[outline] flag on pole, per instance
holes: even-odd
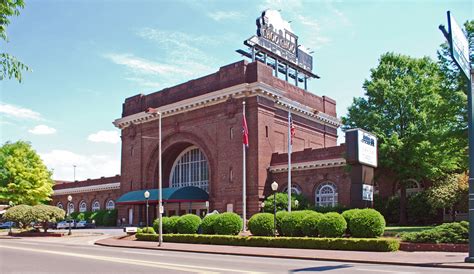
[[[295,126],[294,126],[291,113],[289,115],[290,124],[289,122],[290,132],[290,143],[292,146],[293,142],[293,139],[295,135]]]
[[[246,119],[245,113],[243,113],[242,127],[242,131],[243,143],[247,148],[249,144],[248,135],[248,129]]]

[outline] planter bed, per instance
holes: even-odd
[[[16,232],[18,233],[13,233],[9,234],[10,236],[19,237],[60,237],[64,236],[64,233],[52,232]]]
[[[468,252],[469,248],[469,244],[458,244],[438,243],[440,244],[432,243],[419,243],[401,242],[400,245],[400,250],[403,251],[432,251],[455,252]]]
[[[182,234],[165,234],[162,239],[166,242],[185,243],[204,244],[242,246],[264,247],[285,248],[314,249],[337,250],[368,251],[379,251],[383,252],[396,251],[399,249],[399,241],[395,239],[381,238],[376,239],[372,238],[321,238],[299,237],[266,237],[252,236],[246,237],[238,236],[216,235]],[[158,241],[158,234],[140,234],[135,235],[138,241]]]

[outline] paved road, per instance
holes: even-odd
[[[314,272],[335,273],[354,273],[358,274],[371,273],[393,274],[436,273],[472,273],[472,270],[413,267],[384,265],[362,264],[301,260],[296,260],[240,256],[218,255],[178,252],[105,247],[93,245],[89,243],[57,242],[34,241],[21,239],[10,239],[2,238],[0,242],[0,273],[152,273],[294,273],[299,272],[310,273]]]

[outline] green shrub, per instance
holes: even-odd
[[[464,227],[469,231],[469,222],[467,221],[462,221],[461,220],[460,225]]]
[[[433,208],[428,201],[427,196],[427,192],[423,191],[410,196],[407,199],[407,220],[410,225],[423,225],[432,224],[436,222],[437,213],[436,209]]]
[[[243,223],[242,225],[242,220],[238,214],[231,212],[227,212],[225,213],[219,214],[219,215],[215,221],[214,220],[213,228],[216,234],[223,235],[237,235],[242,229]]]
[[[96,225],[99,226],[103,226],[104,224],[104,215],[106,214],[106,210],[96,210],[98,211],[91,212],[89,219],[90,221],[94,220]]]
[[[39,223],[40,223],[44,230],[46,233],[49,226],[49,223],[55,223],[63,220],[65,215],[65,211],[55,206],[40,204],[41,205],[36,205],[31,208],[31,212],[32,216],[34,222]]]
[[[70,214],[70,218],[76,220],[81,221],[80,217],[78,216],[82,215],[83,217],[83,213],[78,212],[74,212]]]
[[[117,209],[112,209],[114,210],[105,210],[102,216],[102,225],[105,226],[116,226],[117,224]]]
[[[302,211],[294,211],[288,214],[282,218],[281,225],[281,235],[286,236],[292,237],[303,236],[302,225],[303,218],[307,216],[315,213],[314,211],[306,210]]]
[[[304,217],[301,224],[302,232],[304,236],[313,237],[317,237],[319,234],[318,228],[318,224],[322,218],[323,214],[322,214],[318,212],[314,212],[314,213],[308,215]]]
[[[212,214],[205,216],[201,224],[201,233],[204,234],[215,234],[214,225],[215,222],[219,216],[219,214]]]
[[[317,212],[324,213],[333,212],[342,213],[342,212],[347,210],[348,208],[342,205],[336,205],[334,206],[317,206],[313,209]]]
[[[352,209],[344,211],[341,215],[343,216],[347,223],[348,229],[349,231],[350,229],[350,224],[351,220],[354,216],[356,214],[361,210],[357,208],[353,209]]]
[[[140,233],[149,234],[156,234],[155,229],[154,231],[153,227],[145,227],[141,228],[141,229]],[[138,230],[137,233],[138,235]]]
[[[287,237],[265,237],[255,236],[249,237],[222,235],[174,234],[163,235],[164,242],[186,243],[203,244],[223,245],[244,246],[283,248],[313,249],[336,250],[371,251],[383,251],[381,252],[395,251],[399,249],[399,243],[397,239],[383,238],[378,239],[330,238]],[[144,241],[158,241],[158,235],[148,234],[136,234],[137,240]]]
[[[446,223],[431,229],[419,232],[403,233],[401,237],[403,241],[417,243],[468,243],[469,239],[469,232],[467,227],[460,223]]]
[[[3,217],[6,220],[14,222],[21,228],[25,228],[29,226],[31,222],[35,221],[34,220],[32,212],[32,207],[28,205],[19,205],[8,208]]]
[[[377,211],[373,209],[363,209],[354,211],[345,215],[349,218],[348,225],[348,229],[353,237],[360,238],[375,238],[383,235],[385,228],[385,220],[383,216]]]
[[[291,195],[292,199],[292,209],[295,210],[302,210],[307,209],[311,206],[306,198],[306,197],[300,194],[293,194]],[[283,211],[287,210],[288,206],[288,193],[284,192],[279,192],[281,193],[276,193],[276,210],[279,211]],[[271,194],[264,201],[265,205],[263,211],[269,213],[273,213],[274,211],[274,196],[275,195]],[[298,201],[298,206],[296,206],[296,201]]]
[[[282,235],[281,226],[283,218],[289,214],[289,212],[285,211],[280,211],[276,213],[276,225],[277,231],[279,235]]]
[[[253,215],[250,219],[248,225],[250,232],[255,236],[273,236],[275,232],[275,229],[274,218],[273,214],[267,213],[260,213]]]
[[[343,235],[347,228],[347,223],[343,217],[338,213],[333,212],[329,212],[324,214],[321,219],[318,223],[318,230],[321,237],[340,237]]]
[[[198,230],[201,223],[201,220],[199,216],[192,214],[187,214],[180,217],[179,218],[176,224],[177,232],[181,234],[192,234],[197,233]]]
[[[163,217],[162,218],[162,230],[164,234],[168,234],[177,233],[177,223],[180,217],[178,216],[165,217],[167,216]],[[153,227],[155,231],[159,231],[159,219],[155,219],[153,223]]]

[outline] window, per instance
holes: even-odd
[[[83,212],[87,211],[87,206],[85,201],[81,201],[79,205],[79,212]]]
[[[93,202],[92,206],[92,210],[93,212],[96,211],[100,210],[100,204],[97,200]]]
[[[68,210],[69,212],[68,213],[70,214],[74,212],[74,204],[70,202],[68,204]]]
[[[268,139],[268,126],[265,126],[265,134]]]
[[[106,203],[106,208],[107,210],[111,210],[115,209],[115,204],[113,200],[108,200],[107,205]]]
[[[207,160],[205,156],[199,148],[195,147],[191,147],[183,151],[180,155],[175,162],[171,174],[171,187],[177,187],[196,186],[208,191],[208,183],[209,177],[208,164]]]
[[[293,194],[295,194],[300,195],[302,192],[301,188],[297,185],[292,183],[291,192]],[[283,192],[287,193],[288,187],[285,187],[283,191]]]
[[[315,201],[316,206],[333,206],[337,205],[338,197],[337,188],[334,183],[327,182],[325,183],[320,184],[316,190],[316,203]]]
[[[233,182],[233,170],[231,166],[229,169],[229,181],[230,183]]]
[[[58,208],[63,209],[63,204],[60,202],[58,202],[57,205]]]
[[[233,129],[231,126],[230,131],[230,138],[232,141],[234,134],[233,133]]]

